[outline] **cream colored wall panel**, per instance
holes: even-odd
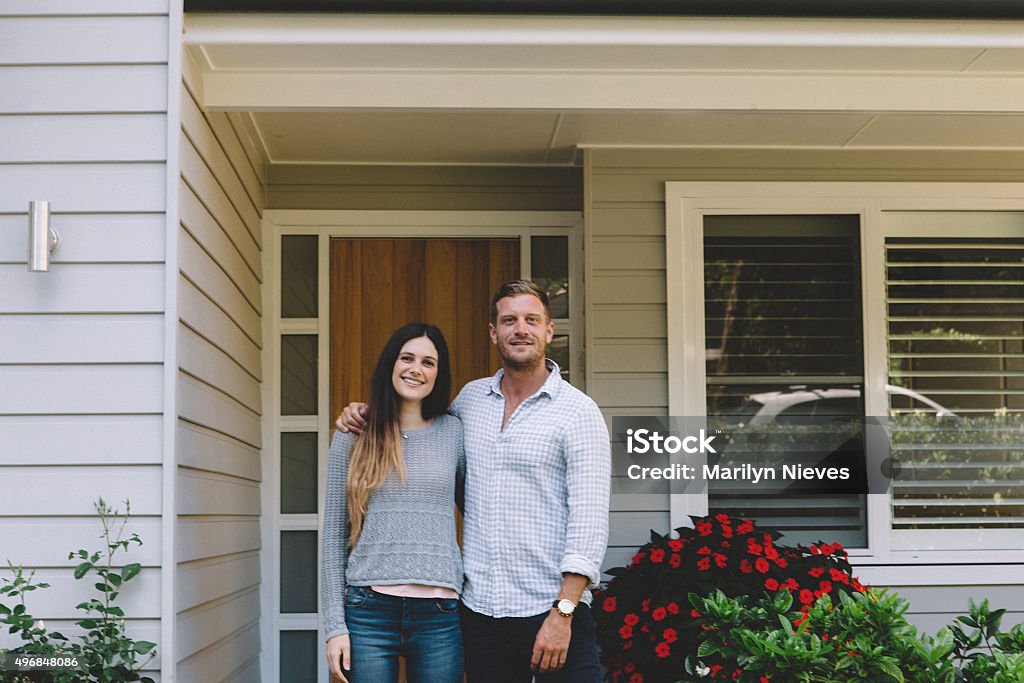
[[[261,365],[260,346],[244,334],[227,316],[221,309],[217,307],[191,283],[180,277],[179,282],[179,308],[181,320],[199,334],[222,350],[249,373],[257,378],[261,377]]]
[[[261,466],[259,450],[224,435],[191,423],[179,421],[177,428],[178,465],[204,470],[218,472],[254,481],[261,481]]]
[[[182,183],[179,187],[179,214],[182,225],[218,262],[239,286],[251,298],[254,292],[258,292],[262,271],[261,253],[258,247],[247,235],[241,239],[235,238],[221,227],[189,186]]]
[[[50,588],[29,593],[26,597],[26,609],[31,613],[49,618],[68,619],[82,615],[74,606],[100,594],[94,588],[95,580],[74,580],[73,568],[63,569],[42,569],[36,571],[35,581],[50,583]],[[160,569],[144,567],[138,576],[125,586],[118,598],[118,605],[134,619],[147,619],[160,618]],[[83,539],[82,547],[98,548],[98,543],[91,543],[92,539]]]
[[[260,512],[260,496],[258,483],[218,474],[179,467],[176,485],[176,512],[182,515],[247,515],[258,516]]]
[[[681,174],[654,170],[633,170],[625,171],[602,169],[592,174],[592,191],[595,204],[600,204],[626,202],[663,203],[665,199],[664,194],[664,184],[666,180],[674,179]]]
[[[166,14],[168,10],[168,0],[5,0],[0,10],[0,16],[35,15],[109,15]]]
[[[668,404],[668,382],[667,375],[655,374],[645,377],[637,377],[632,373],[628,376],[616,376],[612,373],[602,373],[594,376],[588,386],[588,394],[602,407],[613,408],[623,406],[642,405],[649,406]]]
[[[0,394],[0,414],[22,415],[41,414],[142,414],[163,412],[163,373],[161,365],[108,365],[80,366],[42,365],[38,366],[0,366],[0,385],[5,388]]]
[[[82,262],[102,263],[133,262],[159,262],[164,261],[166,225],[161,214],[88,214],[80,215],[51,212],[51,225],[61,236],[60,248],[51,253],[51,264]],[[26,215],[28,205],[27,199],[19,214],[0,216],[0,263],[7,262],[25,264],[28,242]]]
[[[650,309],[624,308],[614,308],[595,301],[591,314],[593,335],[593,339],[608,338],[665,338],[667,333],[666,310],[662,307],[654,307]]]
[[[82,548],[90,551],[100,549],[98,537],[103,530],[98,518],[77,518],[58,517],[38,518],[0,517],[0,548],[4,549],[4,560],[9,559],[16,564],[39,567],[75,567],[82,561],[78,558],[68,559],[68,554]],[[126,526],[126,537],[136,532],[143,542],[142,547],[132,544],[127,552],[117,554],[118,564],[137,562],[147,566],[159,566],[161,559],[161,547],[162,529],[160,519],[155,517],[133,517]],[[124,510],[123,502],[116,506]]]
[[[163,161],[166,156],[166,117],[161,114],[91,114],[42,116],[24,115],[0,117],[0,139],[4,140],[3,161],[13,163],[68,162],[118,162]],[[4,22],[0,18],[0,30]]]
[[[52,266],[47,274],[28,272],[25,265],[0,265],[0,313],[159,313],[163,308],[163,266],[158,264],[132,265],[80,265],[68,264]]]
[[[167,62],[168,21],[166,16],[104,16],[98,17],[80,16],[74,17],[62,16],[12,17],[0,18],[0,31],[6,38],[0,42],[0,64],[108,64],[157,63]]]
[[[227,555],[258,550],[260,546],[259,519],[206,517],[200,518],[179,517],[175,534],[176,544],[175,557],[179,563],[210,557]]]
[[[222,351],[209,343],[187,327],[181,326],[179,330],[178,361],[181,369],[208,384],[218,388],[256,413],[260,413],[261,408],[260,382],[249,374]]]
[[[661,534],[667,533],[669,529],[669,514],[667,510],[661,512],[653,511],[627,512],[610,512],[610,525],[609,546],[625,546],[635,548],[649,542],[651,529]]]
[[[550,211],[579,210],[579,204],[561,193],[548,191],[506,187],[486,189],[454,189],[423,187],[406,190],[383,186],[377,189],[338,187],[284,188],[268,185],[266,209],[408,210],[515,211]]]
[[[662,205],[637,204],[632,206],[618,207],[603,205],[593,208],[590,213],[590,221],[595,239],[608,236],[622,237],[665,236],[665,212]],[[601,198],[596,198],[595,203],[600,202]]]
[[[625,368],[635,372],[649,372],[668,373],[667,351],[665,341],[661,339],[646,341],[630,341],[618,343],[607,339],[601,339],[592,343],[587,352],[588,365],[596,373],[620,371]]]
[[[176,659],[181,660],[231,635],[246,625],[258,623],[260,616],[259,590],[254,588],[233,596],[177,614],[177,622]]]
[[[261,580],[259,557],[255,552],[190,562],[177,567],[175,587],[176,607],[179,611],[185,611],[207,602],[228,596],[259,585]]]
[[[648,538],[641,541],[637,541],[635,545],[627,546],[614,546],[607,549],[602,566],[602,572],[606,572],[610,569],[620,567],[625,567],[629,565],[632,557],[636,554],[638,548],[649,539],[649,535]],[[605,576],[606,580],[612,578]]]
[[[115,464],[159,464],[162,459],[163,444],[161,416],[155,415],[62,415],[56,416],[42,415],[8,416],[0,417],[0,465],[26,465]]]
[[[260,207],[265,206],[268,169],[270,163],[263,144],[252,123],[250,114],[239,112],[226,112],[227,118],[235,132],[243,151],[253,171],[259,182],[261,190],[261,200]]]
[[[614,275],[615,271],[604,270],[591,276],[591,284],[590,295],[594,301],[604,304],[665,304],[667,296],[666,291],[666,279],[663,271],[659,274],[638,276],[632,275]]]
[[[242,629],[221,641],[209,644],[209,646],[177,664],[177,682],[182,683],[204,683],[208,681],[223,681],[234,677],[235,673],[247,670],[251,671],[253,666],[250,662],[258,661],[260,650],[260,631],[258,623]],[[276,679],[277,671],[270,674]],[[257,681],[259,677],[246,680]]]
[[[188,279],[206,296],[225,312],[232,321],[252,340],[259,340],[261,336],[261,326],[259,313],[230,278],[187,232],[179,232],[179,267],[182,275]]]
[[[163,362],[164,326],[162,315],[66,315],[9,315],[0,317],[0,359],[10,364],[55,363],[132,363]]]
[[[100,497],[124,511],[123,501],[127,499],[132,503],[132,516],[160,515],[161,511],[161,470],[159,466],[37,466],[12,466],[0,468],[0,490],[4,491],[4,511],[17,513],[19,517],[42,516],[49,517],[62,515],[77,516],[95,516],[94,502]],[[41,491],[61,492],[54,496],[40,496]]]
[[[185,375],[179,374],[178,388],[179,392],[178,402],[179,406],[178,413],[181,418],[209,428],[235,438],[256,448],[260,448],[261,438],[261,428],[259,415],[238,403],[218,390]]]
[[[634,237],[625,239],[594,238],[590,256],[590,267],[596,270],[637,270],[648,269],[664,271],[666,263],[665,244],[663,240],[643,241]]]
[[[209,112],[208,122],[219,142],[257,212],[261,214],[265,201],[265,189],[261,175],[263,164],[262,160],[258,161],[259,170],[253,165],[253,161],[243,145],[242,140],[249,142],[248,137],[239,120],[236,124],[227,112]]]
[[[259,660],[254,660],[247,666],[234,672],[224,679],[223,683],[247,683],[260,680]]]
[[[221,225],[226,229],[233,239],[240,239],[239,230],[246,230],[250,239],[259,247],[261,243],[260,217],[246,197],[244,201],[239,201],[242,197],[231,194],[232,189],[238,190],[236,177],[232,183],[233,174],[222,177],[216,175],[191,142],[183,141],[180,160],[182,175]]]
[[[0,89],[5,95],[0,101],[0,114],[38,113],[43,114],[75,113],[161,112],[167,109],[167,68],[165,64],[129,65],[113,65],[81,66],[0,66]]]
[[[44,198],[50,202],[51,212],[162,212],[165,207],[164,165],[149,163],[117,164],[46,164],[0,165],[0,212],[15,213],[27,212],[29,198]]]

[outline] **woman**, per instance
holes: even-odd
[[[397,680],[399,655],[405,656],[409,683],[461,683],[464,672],[457,600],[463,574],[454,518],[454,501],[461,496],[464,468],[462,426],[458,419],[446,413],[450,398],[451,382],[447,344],[438,328],[424,323],[411,323],[396,331],[385,345],[372,377],[366,430],[359,436],[336,432],[331,442],[325,508],[322,571],[322,606],[330,671],[338,679],[355,683],[384,683]]]

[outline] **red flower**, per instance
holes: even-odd
[[[718,568],[725,568],[727,565],[727,557],[724,555],[719,553],[715,553],[714,556],[715,561]],[[758,562],[763,561],[759,557]]]
[[[700,555],[709,555],[713,552],[712,551],[709,546],[704,545],[696,552]]]
[[[681,556],[678,554],[672,554],[669,559],[669,563],[672,568],[679,568],[681,565]]]
[[[643,683],[644,679],[642,675],[638,672],[632,674],[631,678],[629,679],[629,683]]]
[[[672,539],[668,541],[668,545],[671,550],[675,552],[681,551],[684,546],[684,542],[679,539]]]
[[[807,589],[802,589],[799,594],[799,599],[801,603],[806,604],[811,604],[814,600],[814,596],[812,592]]]
[[[774,560],[776,565],[781,568],[786,568],[788,565],[788,561],[783,557],[779,557]]]
[[[820,578],[824,572],[824,568],[820,567],[815,567],[807,571],[809,575],[815,578]]]
[[[628,625],[624,625],[618,630],[621,640],[630,640],[633,636],[633,631],[632,627]]]
[[[765,588],[770,591],[777,591],[780,585],[778,581],[774,578],[770,578],[765,581]]]
[[[678,604],[674,602],[670,602],[666,607],[668,612],[673,615],[677,615],[679,612],[679,608]]]
[[[712,526],[709,522],[705,521],[699,521],[695,527],[700,536],[707,536],[711,534],[713,530]]]
[[[667,658],[670,654],[670,645],[665,642],[661,642],[656,646],[655,651],[659,658]]]
[[[692,609],[690,615],[694,618],[699,618],[702,616],[700,612],[696,609]]]
[[[798,589],[799,585],[796,580],[790,577],[785,580],[783,584],[787,589],[792,591]]]
[[[711,677],[715,677],[722,670],[723,666],[718,664],[714,664],[710,667],[711,669]]]
[[[646,553],[640,552],[633,556],[631,564],[635,565],[639,563],[646,557]]]
[[[761,557],[758,557],[755,562],[755,566],[758,572],[762,573],[766,573],[770,566],[767,560]]]
[[[820,582],[819,586],[822,593],[825,594],[832,592],[833,587],[832,583],[826,580]]]
[[[714,517],[720,524],[724,525],[728,525],[730,522],[729,516],[724,513],[719,513]]]
[[[704,571],[710,569],[710,558],[705,557],[697,561],[697,566],[699,570]]]
[[[615,597],[607,597],[603,603],[603,608],[605,612],[611,612],[615,611],[617,605],[617,601]]]
[[[740,563],[739,567],[741,572],[750,574],[753,570],[753,566],[749,560],[743,559]]]
[[[635,669],[635,665],[633,662],[629,662],[625,665],[624,669],[626,673],[632,673]]]
[[[763,549],[761,545],[760,545],[755,542],[748,542],[748,553],[754,555],[760,555]],[[748,539],[749,541],[753,539]]]
[[[759,683],[770,683],[768,677],[766,676],[761,676],[759,680]]]
[[[642,601],[641,606],[643,612],[648,612],[651,599],[647,598]]]
[[[830,569],[830,574],[833,581],[845,584],[849,584],[849,576],[842,571],[834,568]]]
[[[754,526],[752,522],[748,520],[744,520],[737,526],[736,530],[738,534],[744,535],[749,533],[753,531]]]
[[[660,548],[656,548],[650,551],[650,558],[652,563],[659,563],[663,561],[665,556],[665,551]]]
[[[765,557],[771,560],[775,560],[779,558],[779,553],[774,547],[770,546],[766,546],[764,552]]]
[[[668,628],[663,633],[663,637],[666,643],[672,643],[678,640],[678,636],[677,631],[673,628]]]
[[[732,676],[732,680],[737,681],[738,681],[740,676],[742,673],[742,669],[737,669],[733,672]]]
[[[625,616],[624,621],[625,625],[634,626],[639,623],[639,618],[635,613],[630,613]]]
[[[665,619],[667,613],[665,608],[661,607],[657,607],[652,613],[652,618],[656,621],[660,621]]]

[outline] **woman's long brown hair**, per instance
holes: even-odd
[[[384,346],[370,382],[370,399],[366,430],[358,437],[350,455],[347,491],[350,531],[349,546],[354,548],[361,534],[366,516],[371,492],[380,487],[392,472],[396,472],[404,485],[406,477],[400,430],[400,398],[391,382],[394,366],[403,346],[411,339],[426,337],[434,344],[438,355],[438,365],[434,388],[421,404],[421,415],[426,420],[431,420],[447,411],[451,392],[451,377],[448,349],[444,336],[438,328],[430,324],[418,322],[406,325],[395,332]]]

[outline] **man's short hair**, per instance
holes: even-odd
[[[497,324],[498,303],[501,299],[523,295],[529,295],[537,297],[542,302],[546,318],[550,321],[550,302],[547,292],[531,281],[518,279],[508,281],[501,285],[495,293],[492,300],[491,319],[492,324]]]

